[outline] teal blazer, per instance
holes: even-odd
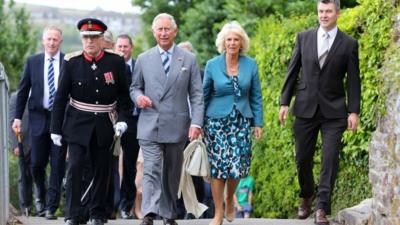
[[[239,112],[246,118],[252,118],[252,126],[258,127],[262,127],[264,123],[263,118],[263,113],[261,87],[258,74],[258,68],[255,60],[249,57],[242,55],[239,56],[239,69],[238,80],[241,97],[235,96],[232,79],[227,73],[226,69],[225,54],[223,54],[209,60],[206,65],[204,75],[203,87],[204,91],[204,95],[205,113],[208,118],[222,118],[229,115],[235,105]]]

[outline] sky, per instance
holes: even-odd
[[[13,0],[19,3],[24,3],[36,5],[41,5],[62,8],[76,9],[87,10],[92,10],[99,7],[106,11],[112,11],[124,13],[127,12],[135,12],[135,13],[139,12],[139,9],[132,6],[132,0]]]

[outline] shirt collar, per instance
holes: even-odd
[[[126,60],[126,64],[130,66],[132,69],[132,58],[130,58],[127,62]]]
[[[174,50],[175,44],[174,42],[170,49],[167,50],[170,55],[172,55]],[[160,55],[164,53],[162,52],[165,52],[164,48],[163,50],[158,44],[157,47],[159,51]]]
[[[320,26],[318,29],[318,37],[321,38],[324,33],[328,33],[331,40],[332,38],[332,41],[335,37],[338,31],[338,27],[336,25],[334,28],[327,32],[323,29]]]
[[[60,57],[60,49],[54,56],[50,56],[46,51],[45,54],[45,61],[47,61],[51,58],[55,59],[53,60],[55,61],[59,61]]]

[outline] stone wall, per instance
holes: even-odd
[[[372,213],[369,220],[369,224],[384,225],[400,225],[400,41],[399,37],[400,33],[400,13],[396,18],[396,22],[395,43],[391,52],[384,66],[383,77],[385,80],[385,87],[388,92],[386,107],[386,114],[379,120],[377,128],[373,135],[369,150],[369,176],[372,187],[373,194],[372,205]]]

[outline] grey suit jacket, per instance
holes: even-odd
[[[138,96],[143,95],[148,96],[152,101],[152,107],[141,110],[138,123],[138,139],[153,141],[160,143],[177,143],[187,140],[188,131],[191,124],[201,126],[203,125],[204,107],[202,84],[200,72],[195,55],[185,51],[175,46],[173,51],[169,75],[167,78],[162,65],[161,58],[157,45],[138,56],[134,69],[132,86],[130,88],[130,95],[135,104]],[[191,107],[191,119],[189,110],[188,97]]]
[[[30,150],[31,142],[31,136],[30,132],[28,119],[29,117],[28,111],[28,107],[25,107],[25,109],[22,118],[22,128],[21,126],[22,140],[23,150],[25,155],[29,154]],[[9,102],[9,115],[15,115],[16,106],[17,98],[17,91],[16,91],[11,94]],[[9,137],[12,143],[12,151],[18,144],[17,139],[15,134],[11,127],[14,119],[13,118],[10,122],[10,128]]]

